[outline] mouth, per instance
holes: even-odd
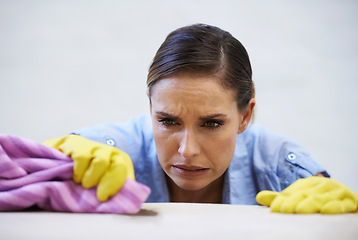
[[[190,165],[172,165],[173,170],[180,175],[186,177],[197,177],[205,175],[205,174],[211,169],[198,166]]]

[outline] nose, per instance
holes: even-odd
[[[197,138],[196,134],[191,131],[187,130],[185,131],[184,131],[182,137],[181,135],[180,143],[178,151],[183,157],[184,158],[188,159],[193,157],[199,154],[200,152],[200,145],[197,139]]]

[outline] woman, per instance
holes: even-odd
[[[305,149],[284,137],[273,133],[254,125],[249,125],[254,111],[255,103],[255,93],[249,57],[243,45],[229,33],[213,26],[198,24],[177,29],[170,33],[157,52],[150,67],[147,80],[150,116],[146,115],[133,119],[129,123],[103,124],[93,127],[81,129],[66,137],[48,144],[72,156],[75,162],[74,179],[88,188],[99,184],[97,192],[100,199],[104,201],[119,190],[127,176],[133,175],[131,161],[119,158],[128,154],[133,163],[136,180],[149,186],[152,191],[147,202],[184,202],[246,204],[256,204],[255,197],[260,190],[281,191],[300,178],[305,178],[315,175],[328,176],[324,168],[311,157]],[[121,173],[115,174],[111,167],[122,161]],[[120,175],[117,185],[114,179]],[[101,143],[107,143],[107,145],[95,143],[89,140]]]

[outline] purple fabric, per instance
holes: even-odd
[[[67,212],[90,213],[109,213],[132,214],[139,211],[143,202],[147,199],[150,193],[150,188],[142,184],[128,178],[120,191],[106,202],[100,202],[96,196],[96,188],[86,189],[72,181],[73,167],[73,163],[72,159],[61,152],[36,142],[26,139],[14,136],[0,134],[0,211],[7,211],[22,210],[33,206],[37,206],[45,210]]]

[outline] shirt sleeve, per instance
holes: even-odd
[[[314,159],[311,156],[306,149],[292,140],[282,135],[274,133],[258,126],[252,126],[246,136],[248,140],[247,143],[252,150],[252,156],[253,168],[257,186],[259,191],[264,190],[282,191],[284,189],[300,178],[306,178],[321,173],[327,177],[329,176],[324,167]]]

